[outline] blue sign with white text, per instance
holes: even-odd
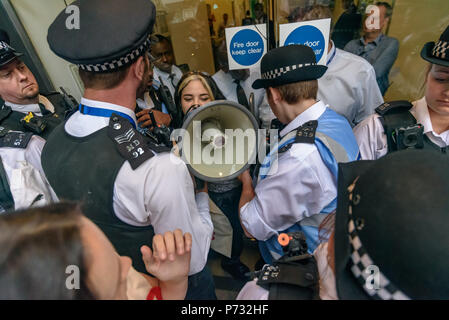
[[[299,27],[289,34],[285,42],[285,46],[295,44],[300,44],[305,45],[310,47],[314,50],[316,57],[317,62],[320,60],[324,53],[326,45],[324,36],[320,30],[313,26],[307,25]]]
[[[255,64],[262,58],[264,51],[264,42],[260,34],[253,30],[248,29],[244,29],[236,33],[232,39],[230,43],[229,51],[232,58],[239,64],[243,66],[250,66]]]

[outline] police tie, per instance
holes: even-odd
[[[169,76],[170,81],[174,89],[176,90],[176,86],[177,87],[174,82],[175,74],[173,73],[172,72]]]
[[[234,80],[234,84],[235,82],[237,86],[236,88],[236,92],[239,105],[240,104],[244,106],[248,109],[249,109],[249,104],[247,99],[246,94],[240,83],[240,80]]]

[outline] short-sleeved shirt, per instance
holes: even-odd
[[[381,115],[375,114],[361,122],[353,131],[360,149],[362,160],[375,160],[380,158],[388,153],[387,137],[386,137],[383,126],[380,119]],[[430,141],[442,148],[449,145],[449,130],[439,134],[434,131],[428,109],[426,98],[425,97],[417,101],[413,102],[413,106],[410,110],[410,113],[416,118],[417,122],[424,126],[424,134],[428,137]]]

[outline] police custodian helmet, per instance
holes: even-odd
[[[449,164],[446,157],[435,151],[409,150],[390,154],[376,161],[363,161],[340,165],[335,240],[335,260],[337,291],[340,299],[449,299],[449,219]]]
[[[148,51],[150,44],[150,35],[154,26],[156,11],[154,4],[149,0],[79,0],[72,3],[71,6],[76,6],[79,16],[79,25],[72,27],[66,23],[73,13],[62,11],[50,26],[48,31],[47,40],[52,51],[61,58],[79,66],[82,70],[99,73],[104,72],[112,72],[131,64]]]

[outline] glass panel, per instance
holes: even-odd
[[[392,0],[384,1],[392,6],[392,15],[382,30],[387,36],[395,38],[399,41],[399,52],[389,73],[389,87],[385,94],[385,100],[408,99],[412,101],[422,97],[427,63],[420,56],[421,49],[426,42],[437,41],[440,35],[449,24],[449,0],[431,0],[427,1],[415,0]],[[363,26],[366,16],[365,11],[368,5],[378,2],[371,0],[361,0],[357,1],[345,0],[278,0],[275,4],[275,24],[276,36],[278,40],[278,25],[285,23],[303,21],[305,15],[316,5],[323,5],[329,7],[332,12],[333,28],[332,38],[336,46],[343,49],[348,42],[353,39],[359,39],[364,35]]]
[[[170,38],[172,42],[177,65],[184,65],[185,70],[200,70],[213,74],[218,70],[218,66],[216,62],[216,55],[217,49],[225,39],[225,28],[240,26],[247,24],[253,24],[261,19],[266,19],[267,14],[266,6],[262,5],[263,11],[255,4],[266,1],[254,0],[154,0],[157,10],[157,19],[155,32]]]

